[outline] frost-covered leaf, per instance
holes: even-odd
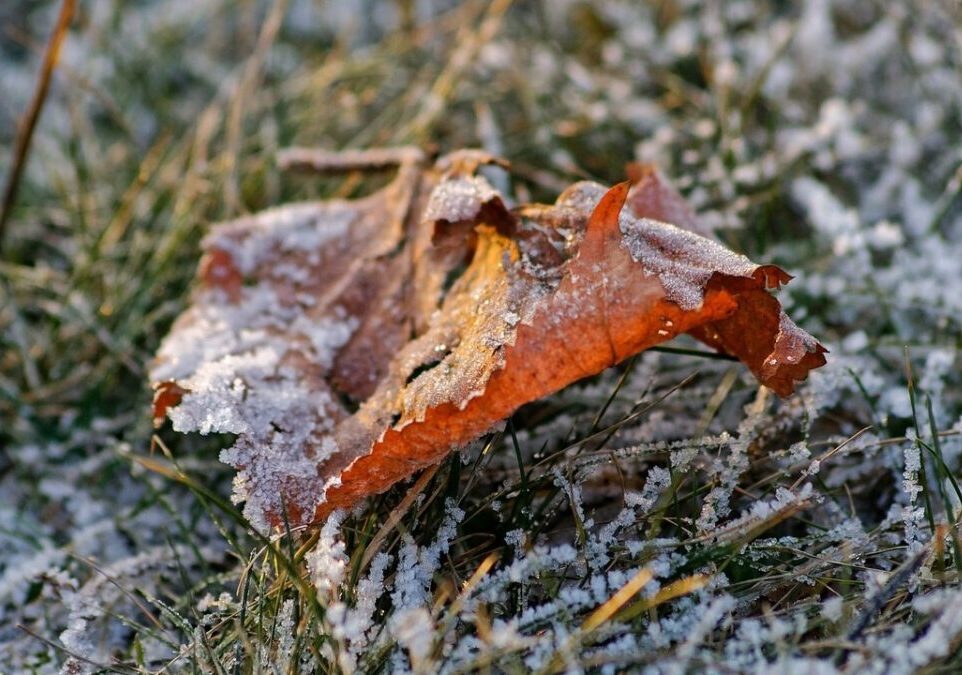
[[[417,153],[405,155],[394,181],[367,198],[288,205],[215,227],[207,239],[194,301],[163,344],[151,375],[157,391],[155,417],[169,416],[176,431],[233,432],[238,440],[221,458],[238,469],[234,496],[255,526],[264,530],[286,517],[294,523],[311,522],[388,487],[496,427],[517,408],[684,332],[741,359],[761,381],[783,396],[791,393],[797,380],[825,362],[822,346],[792,323],[769,292],[791,278],[777,267],[756,265],[705,235],[688,204],[651,168],[635,167],[631,181],[608,189],[591,181],[573,184],[551,205],[524,205],[509,211],[502,196],[475,169],[493,158],[476,151],[460,151],[429,164]]]

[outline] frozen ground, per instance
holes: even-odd
[[[279,672],[404,670],[458,672],[471,670],[864,673],[955,672],[962,666],[962,542],[959,535],[962,459],[962,17],[955,2],[834,1],[778,2],[363,2],[362,12],[340,3],[83,2],[41,123],[0,262],[0,672]],[[520,200],[547,199],[578,178],[617,182],[628,160],[656,161],[730,247],[797,275],[780,296],[792,316],[831,350],[829,364],[787,401],[762,392],[743,368],[704,356],[654,352],[522,411],[500,435],[351,514],[337,514],[318,532],[266,541],[251,533],[229,502],[231,472],[216,460],[230,438],[152,434],[144,371],[161,338],[186,302],[200,238],[210,222],[306,195],[358,194],[369,184],[357,178],[326,181],[279,175],[272,166],[277,148],[292,144],[340,148],[403,143],[484,147],[513,161],[514,174],[491,176]],[[15,120],[27,103],[56,6],[13,1],[0,9],[0,161],[7,167]],[[621,605],[609,601],[626,584],[641,591]]]

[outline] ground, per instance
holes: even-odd
[[[46,101],[0,252],[0,672],[570,671],[876,673],[955,672],[962,667],[962,542],[959,535],[962,459],[962,15],[954,2],[889,3],[881,0],[590,2],[264,2],[81,2]],[[778,296],[795,320],[830,348],[829,361],[791,397],[779,401],[740,366],[675,342],[521,410],[504,428],[429,472],[312,531],[265,537],[251,530],[230,500],[232,472],[216,458],[231,439],[152,430],[146,371],[160,341],[187,302],[201,237],[213,222],[300,197],[362,194],[382,179],[358,175],[322,180],[281,174],[274,165],[277,149],[294,144],[334,149],[414,144],[441,150],[480,146],[511,161],[512,172],[491,176],[518,201],[549,200],[574,180],[622,181],[627,161],[656,162],[728,246],[796,275]],[[0,7],[0,166],[10,167],[16,123],[29,103],[58,3],[9,2]]]

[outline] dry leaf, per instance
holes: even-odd
[[[502,196],[475,170],[494,159],[478,151],[460,151],[431,164],[419,153],[405,149],[380,162],[378,153],[299,157],[287,163],[320,163],[324,168],[399,162],[398,175],[388,186],[367,198],[287,205],[215,227],[206,240],[194,300],[163,343],[151,375],[156,390],[155,418],[170,417],[176,430],[238,434],[235,444],[221,458],[238,469],[234,495],[255,527],[265,530],[283,520],[303,525],[388,487],[494,428],[519,407],[684,332],[742,360],[761,382],[785,397],[811,369],[824,365],[823,347],[793,324],[769,292],[791,278],[776,266],[758,266],[708,237],[683,199],[650,167],[634,167],[632,181],[609,189],[587,181],[570,186],[553,205],[526,205],[509,211]]]

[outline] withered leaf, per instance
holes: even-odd
[[[476,170],[494,159],[478,151],[459,151],[432,163],[416,151],[397,152],[398,174],[384,189],[362,199],[291,204],[217,226],[207,236],[192,305],[178,320],[161,348],[151,374],[155,389],[155,419],[171,418],[175,430],[236,433],[236,442],[221,458],[238,469],[234,495],[255,527],[265,530],[283,521],[302,525],[386,488],[491,430],[521,406],[684,332],[742,360],[761,382],[785,397],[811,369],[824,365],[824,348],[790,321],[770,292],[791,278],[776,266],[754,264],[710,238],[680,195],[651,167],[633,167],[632,180],[609,189],[591,181],[573,184],[551,205],[523,205],[514,209]],[[377,155],[325,155],[326,165],[348,169]]]

